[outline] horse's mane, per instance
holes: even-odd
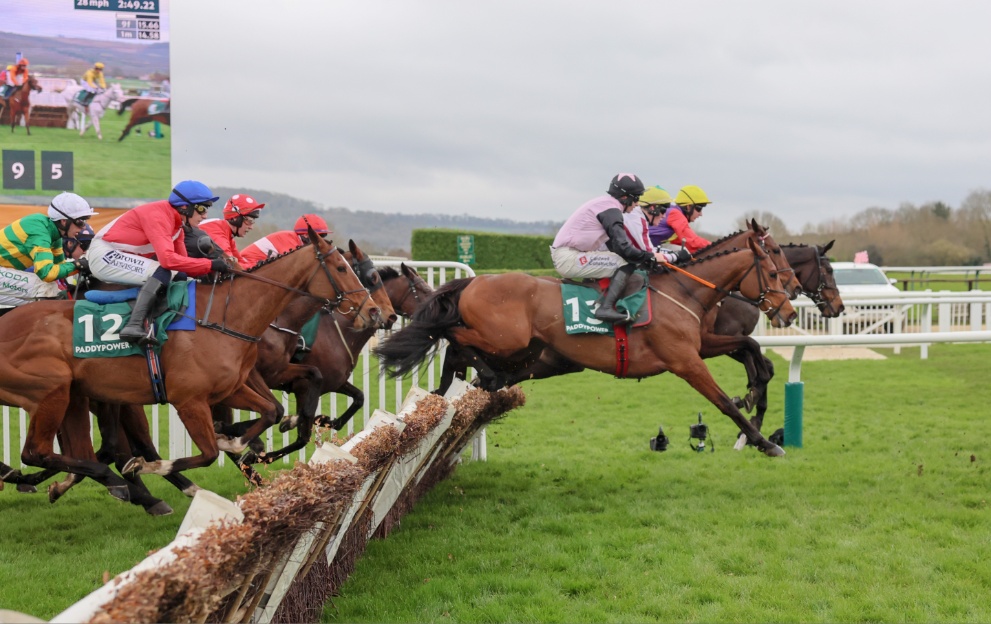
[[[376,267],[377,270],[382,281],[386,281],[400,277],[399,276],[399,272],[393,267]]]
[[[731,249],[721,250],[704,257],[696,257],[684,266],[694,266],[710,260],[718,258],[741,251],[741,248],[733,248]]]
[[[698,250],[693,255],[697,255],[709,250],[713,247],[722,243],[748,230],[739,230],[710,243],[709,245]]]
[[[261,261],[251,268],[247,268],[245,272],[253,272],[261,267],[266,266],[277,260],[278,260],[298,251],[303,248],[309,246],[308,244],[302,244],[281,254],[271,256]]]

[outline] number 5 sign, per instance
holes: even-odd
[[[68,151],[41,151],[41,163],[42,189],[49,190],[73,191],[73,153]]]

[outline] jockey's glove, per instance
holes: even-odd
[[[90,267],[88,261],[84,256],[73,261],[80,275],[86,276],[91,275]]]
[[[215,258],[211,260],[211,270],[222,273],[230,273],[232,269],[223,258]]]
[[[681,247],[676,254],[676,258],[675,262],[680,264],[688,261],[692,259],[692,255],[685,247]]]

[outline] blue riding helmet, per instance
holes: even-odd
[[[198,181],[186,180],[176,184],[168,199],[169,203],[174,206],[179,206],[197,204],[210,204],[219,200],[219,196],[213,196],[209,188],[204,184]]]

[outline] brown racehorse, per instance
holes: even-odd
[[[334,421],[322,417],[322,424],[339,430],[364,403],[364,393],[347,381],[355,364],[351,354],[359,352],[375,328],[355,329],[352,318],[346,315],[321,313],[321,323],[315,343],[308,346],[309,354],[300,362],[293,362],[300,329],[316,312],[313,308],[293,310],[306,303],[298,300],[290,304],[263,335],[255,370],[269,387],[291,391],[297,396],[297,407],[306,404],[309,396],[318,398],[328,392],[340,392],[355,399],[345,413]],[[391,325],[395,318],[388,318],[393,310],[408,317],[432,290],[413,268],[401,265],[401,273],[389,268],[376,269],[365,253],[352,240],[349,244],[352,265]],[[152,461],[161,459],[153,444],[143,406],[124,405],[101,408],[97,413],[103,445],[96,456],[104,463],[116,462],[118,469],[123,469],[133,456]],[[299,408],[299,416],[287,422],[300,427],[295,444],[271,453],[232,457],[250,481],[257,483],[257,476],[248,465],[262,455],[265,462],[271,462],[309,443],[315,405]],[[232,424],[231,407],[240,408],[226,401],[212,408],[215,422],[225,423],[222,433],[240,435],[253,421]],[[53,503],[81,479],[74,474],[49,488],[49,496]],[[182,474],[166,475],[166,480],[191,497],[199,488]],[[29,475],[32,481],[17,489],[27,491],[54,473]]]
[[[383,366],[394,375],[402,375],[421,365],[443,337],[467,350],[479,352],[512,365],[532,363],[545,347],[581,366],[613,374],[617,368],[617,345],[613,335],[566,334],[562,318],[563,303],[559,281],[542,279],[519,273],[506,273],[452,281],[441,287],[414,314],[412,323],[387,339],[375,350]],[[770,256],[761,249],[761,235],[752,228],[743,246],[691,261],[682,268],[691,276],[676,271],[651,274],[649,298],[654,320],[648,327],[629,329],[627,377],[642,378],[669,371],[682,378],[732,420],[762,452],[771,456],[782,455],[784,450],[765,439],[718,386],[699,354],[702,340],[701,319],[734,289],[756,302],[776,326],[787,326],[796,316]],[[480,385],[488,391],[505,385],[507,377],[491,367],[479,368]]]
[[[209,406],[234,395],[263,411],[269,401],[243,385],[256,359],[258,338],[293,296],[303,295],[349,306],[358,316],[357,325],[363,327],[378,314],[353,271],[337,249],[310,230],[311,245],[293,251],[213,285],[197,284],[197,331],[175,332],[162,348],[161,362],[169,397],[201,455],[169,461],[138,463],[140,473],[169,474],[212,464],[220,450],[240,452],[271,423],[262,420],[237,440],[218,439],[214,431]],[[100,463],[88,458],[79,459],[54,452],[53,442],[64,420],[68,425],[85,416],[67,410],[74,393],[110,403],[148,404],[154,401],[150,384],[138,371],[146,367],[143,356],[88,359],[74,358],[71,348],[73,325],[73,302],[37,302],[0,317],[0,403],[20,406],[30,414],[30,424],[21,458],[23,464],[88,476],[106,486],[113,496],[126,501],[142,493]],[[4,481],[17,483],[21,474],[5,474]]]
[[[27,83],[19,87],[9,96],[8,101],[11,125],[12,133],[23,115],[27,135],[30,135],[30,111],[31,107],[30,98],[30,91],[42,92],[42,89],[34,75],[29,75]]]
[[[753,370],[754,360],[763,358],[759,344],[743,335],[736,327],[731,331],[715,332],[713,324],[715,319],[725,317],[724,311],[728,307],[733,309],[731,318],[736,318],[738,308],[742,308],[748,319],[756,323],[759,313],[754,302],[741,300],[738,295],[732,295],[707,313],[702,321],[702,345],[701,354],[703,358],[740,352],[741,361],[748,367],[748,379],[753,379],[758,373]],[[745,245],[745,240],[752,232],[758,235],[762,247],[772,259],[784,288],[793,300],[803,290],[787,255],[764,227],[751,220],[750,229],[726,236],[697,251],[695,257],[700,258],[734,247]],[[540,379],[582,371],[584,367],[567,360],[549,348],[532,365],[513,371],[507,382],[511,385],[527,379]],[[477,354],[463,353],[456,344],[450,344],[446,352],[440,384],[435,393],[444,395],[456,376],[464,381],[468,367],[477,365]]]
[[[127,100],[123,102],[118,110],[118,115],[122,115],[129,107],[131,111],[131,116],[118,141],[122,141],[130,132],[132,128],[138,125],[150,122],[158,122],[166,125],[170,125],[170,111],[167,106],[169,102],[163,102],[158,100],[140,99],[135,100]],[[164,112],[155,112],[151,111],[156,105],[166,105]]]

